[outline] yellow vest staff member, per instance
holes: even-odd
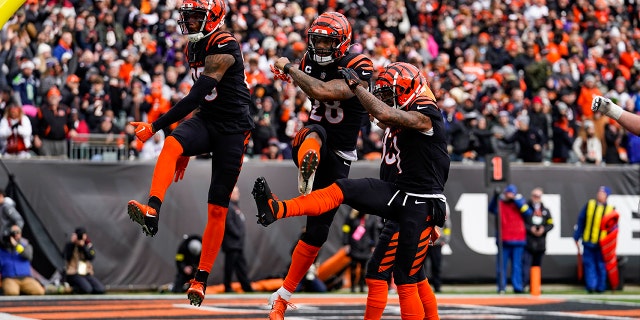
[[[606,231],[601,230],[601,224],[603,217],[615,208],[607,203],[607,199],[611,192],[611,188],[604,186],[598,188],[597,194],[595,199],[590,199],[580,212],[574,234],[574,239],[577,245],[581,239],[583,247],[583,263],[585,283],[587,291],[591,293],[596,292],[600,293],[606,291],[607,277],[604,260],[602,254],[599,243],[600,239],[606,236]]]

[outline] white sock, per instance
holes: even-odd
[[[280,287],[276,292],[281,298],[287,301],[288,301],[291,299],[292,293],[287,290],[283,287]]]

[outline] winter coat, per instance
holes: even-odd
[[[536,253],[545,252],[546,248],[546,235],[553,227],[553,222],[551,214],[548,209],[541,202],[538,208],[529,200],[528,204],[532,211],[532,215],[525,217],[525,225],[527,233],[527,239],[526,248],[528,252]],[[534,226],[544,228],[544,232],[541,236],[537,236],[532,233],[531,228]]]

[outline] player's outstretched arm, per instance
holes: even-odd
[[[158,130],[164,128],[182,119],[198,107],[200,102],[207,96],[211,94],[228,68],[235,63],[235,58],[229,54],[216,54],[205,57],[205,63],[204,70],[197,79],[189,93],[165,114],[158,119],[153,124],[153,129]]]
[[[592,111],[599,111],[617,121],[622,127],[636,135],[640,135],[640,116],[636,114],[625,111],[623,108],[614,103],[610,99],[600,96],[595,96],[592,101],[591,107]]]
[[[298,66],[291,63],[287,58],[281,57],[274,64],[275,67],[281,70],[286,74],[290,75],[294,82],[311,98],[321,101],[330,101],[345,100],[353,97],[354,95],[342,79],[336,79],[325,82],[308,75],[298,68]]]
[[[375,119],[388,126],[402,127],[416,130],[421,132],[430,130],[432,126],[431,118],[421,113],[413,111],[406,112],[391,107],[379,99],[362,86],[362,81],[357,77],[357,73],[352,69],[344,68],[339,70],[344,79],[344,83],[358,98],[364,107]]]

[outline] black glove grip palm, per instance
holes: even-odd
[[[350,68],[339,68],[339,72],[351,90],[354,91],[360,84],[360,80],[356,71]]]

